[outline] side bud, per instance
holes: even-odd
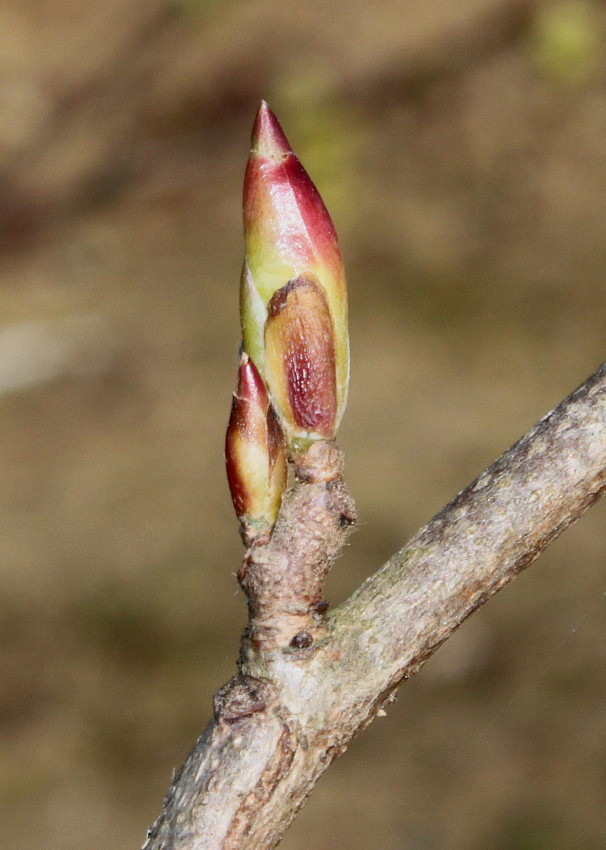
[[[246,171],[244,190],[244,225],[246,256],[242,278],[240,303],[244,348],[255,361],[273,397],[275,381],[269,379],[267,343],[275,332],[268,327],[274,297],[294,280],[307,280],[306,288],[297,293],[295,300],[303,299],[308,310],[315,304],[321,312],[316,319],[308,317],[301,320],[302,326],[320,324],[331,337],[330,342],[335,400],[334,407],[323,417],[332,424],[316,427],[318,417],[312,417],[314,424],[307,429],[309,441],[333,437],[341,419],[346,403],[349,375],[349,345],[347,327],[347,297],[343,264],[334,225],[318,191],[293,151],[277,119],[266,104],[262,103],[253,126],[252,147]],[[282,399],[277,405],[287,436],[291,436],[293,422],[284,417]],[[291,295],[294,290],[292,285],[287,298],[287,315],[292,316]],[[326,394],[323,388],[321,400],[305,402],[309,408],[322,404]]]
[[[234,396],[226,437],[226,464],[227,476],[234,507],[241,524],[241,532],[246,545],[268,537],[277,518],[286,484],[287,468],[282,429],[258,371],[247,354],[243,354],[240,362],[237,391]]]

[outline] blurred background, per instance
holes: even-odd
[[[606,9],[592,0],[386,0],[380,3],[267,0],[3,0],[0,9],[0,741],[1,846],[13,850],[133,849],[141,845],[176,769],[211,715],[211,695],[234,671],[246,606],[234,579],[243,552],[224,477],[223,439],[238,362],[238,283],[242,257],[241,188],[252,121],[261,97],[268,99],[334,215],[349,273],[353,362],[350,400],[340,439],[362,521],[329,580],[328,599],[340,602],[460,489],[603,361],[606,318]],[[598,505],[532,568],[471,619],[400,692],[399,700],[329,770],[281,846],[286,850],[383,848],[387,850],[552,850],[606,846],[606,506]]]

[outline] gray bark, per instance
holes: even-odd
[[[269,614],[269,623],[278,623],[275,640],[254,642],[245,634],[240,673],[215,696],[215,714],[168,791],[160,817],[149,833],[144,850],[259,850],[275,847],[324,769],[379,712],[401,682],[411,676],[470,614],[538,557],[547,545],[599,498],[606,485],[606,362],[600,369],[458,495],[329,617],[306,609],[306,630],[313,642],[287,642],[292,630],[288,613],[278,607]],[[323,508],[318,499],[323,491],[343,491],[342,478],[322,487],[313,475],[298,483],[285,506],[277,539],[288,540],[287,531],[309,492],[316,521]],[[329,544],[333,545],[341,507],[327,500]],[[307,525],[311,517],[299,514],[299,520]],[[247,553],[248,561],[257,564],[254,553]]]

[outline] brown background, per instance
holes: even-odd
[[[224,479],[223,436],[238,361],[237,287],[242,256],[241,185],[253,116],[261,96],[268,99],[335,216],[349,273],[353,359],[350,405],[340,433],[361,525],[330,579],[328,597],[337,603],[494,458],[596,368],[604,357],[606,228],[606,17],[602,3],[513,0],[332,0],[241,0],[134,2],[123,0],[5,0],[0,9],[0,740],[1,846],[13,850],[124,850],[140,846],[172,775],[209,717],[211,693],[232,674],[245,607],[234,578],[242,551]],[[328,772],[283,844],[284,850],[381,848],[385,850],[550,850],[606,846],[606,537],[602,504],[567,533],[536,566],[474,617],[401,692],[399,700]]]

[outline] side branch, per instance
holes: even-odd
[[[225,687],[215,698],[215,716],[191,753],[166,798],[162,814],[150,832],[145,850],[267,850],[274,848],[321,773],[357,732],[371,721],[400,682],[412,675],[467,617],[532,561],[600,496],[606,486],[606,367],[605,363],[591,378],[542,420],[412,538],[410,542],[325,621],[325,634],[307,649],[274,645],[267,651],[245,655],[240,676]]]
[[[242,651],[245,666],[258,656],[266,658],[268,654],[289,647],[309,647],[325,633],[325,612],[328,606],[321,600],[324,583],[332,563],[343,547],[348,529],[356,521],[355,507],[342,477],[343,465],[342,454],[334,441],[316,441],[304,454],[296,457],[295,468],[297,483],[286,495],[279,517],[269,539],[252,543],[237,578],[248,598],[249,620]]]

